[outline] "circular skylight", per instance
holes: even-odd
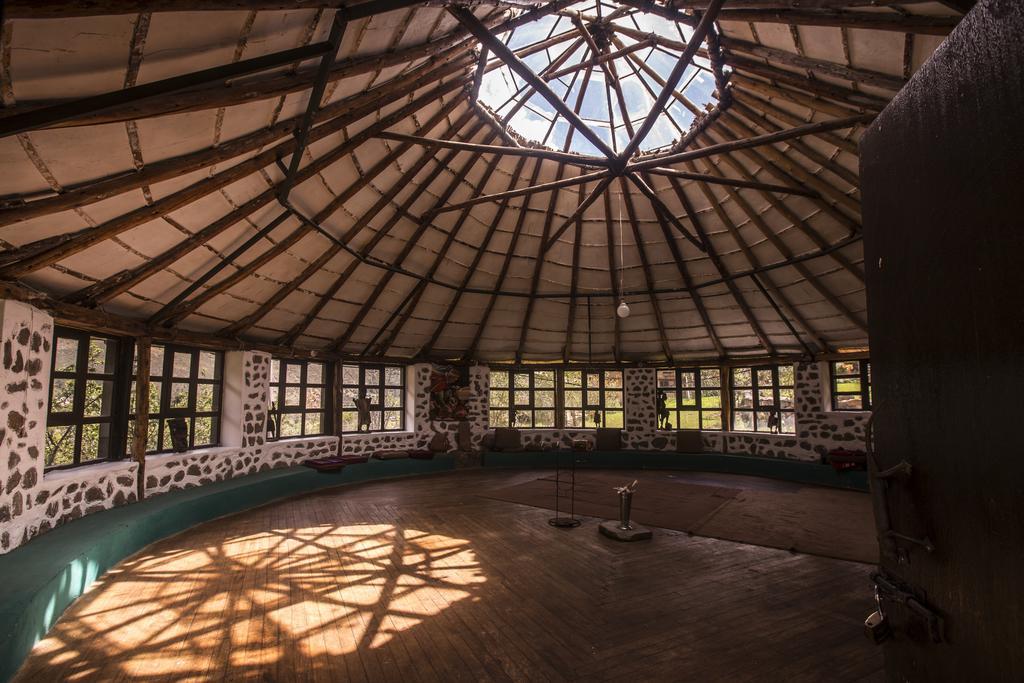
[[[551,14],[497,36],[515,53],[616,153],[626,147],[634,131],[648,115],[694,31],[691,27],[629,7],[597,0],[579,3],[562,12]],[[507,65],[503,63],[483,74],[478,99],[522,137],[553,149],[600,156],[600,151],[583,135],[574,129],[556,109]],[[644,152],[662,148],[685,136],[697,112],[714,102],[715,79],[703,48],[695,56],[639,149]]]

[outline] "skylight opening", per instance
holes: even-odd
[[[588,0],[572,6],[564,13],[549,15],[498,36],[577,114],[616,153],[627,145],[633,132],[646,118],[693,33],[693,28],[635,9],[597,0]],[[583,135],[573,129],[556,109],[504,63],[483,74],[478,99],[523,138],[556,150],[565,150],[587,155],[601,155],[598,149]],[[666,147],[685,135],[698,112],[715,103],[715,79],[703,45],[639,148],[643,153]],[[571,18],[577,11],[589,35],[584,35]],[[595,55],[590,39],[600,51]]]

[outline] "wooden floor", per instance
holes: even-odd
[[[881,679],[881,652],[863,638],[861,623],[873,607],[866,565],[660,530],[647,543],[621,544],[598,536],[594,518],[567,532],[547,526],[550,511],[482,497],[476,493],[536,478],[541,473],[473,471],[350,487],[283,502],[206,524],[159,543],[117,566],[71,607],[18,673],[17,681],[482,681],[486,680],[671,681],[852,681]]]

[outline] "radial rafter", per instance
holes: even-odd
[[[373,177],[402,178],[415,148],[424,145],[424,157],[434,140],[397,140],[384,157],[363,151],[371,136],[362,135],[369,128],[382,133],[378,111],[388,117],[400,110],[407,116],[421,108],[427,96],[453,105],[452,94],[461,89],[476,99],[484,81],[505,63],[490,50],[465,39],[469,32],[456,22],[437,20],[447,12],[439,3],[407,5],[372,1],[360,4],[358,12],[385,11],[402,6],[401,27],[379,53],[367,53],[357,46],[338,54],[333,66],[314,55],[291,69],[239,76],[226,88],[222,82],[203,85],[197,80],[172,96],[135,100],[130,90],[116,92],[120,99],[103,111],[85,101],[64,110],[68,117],[46,118],[45,106],[74,104],[60,100],[60,92],[37,101],[13,101],[10,94],[20,90],[5,83],[5,110],[0,125],[13,126],[32,113],[40,126],[81,126],[87,131],[100,122],[126,122],[135,133],[131,143],[135,166],[121,172],[116,165],[97,164],[97,175],[68,183],[60,162],[53,173],[45,166],[55,152],[34,139],[41,133],[29,132],[21,142],[32,164],[47,181],[53,192],[24,193],[0,187],[0,229],[26,221],[26,227],[7,228],[15,245],[0,253],[0,278],[30,278],[45,290],[58,272],[66,303],[50,302],[70,316],[87,316],[79,302],[95,307],[117,298],[118,310],[130,310],[133,302],[146,301],[150,311],[161,311],[152,321],[175,328],[193,314],[215,320],[214,308],[198,310],[220,294],[242,302],[248,281],[275,279],[280,285],[243,309],[241,318],[224,318],[224,336],[236,335],[245,341],[265,333],[247,329],[259,323],[262,329],[287,329],[279,339],[287,347],[322,343],[324,325],[309,333],[317,319],[337,325],[326,305],[345,289],[358,268],[375,274],[379,287],[388,288],[388,282],[404,283],[405,297],[390,294],[379,302],[402,299],[402,306],[390,306],[367,344],[363,338],[361,349],[371,357],[410,349],[402,340],[411,334],[427,341],[420,350],[421,357],[458,354],[474,359],[483,341],[495,339],[489,321],[502,300],[512,296],[528,300],[515,356],[530,360],[537,330],[544,327],[533,299],[561,297],[568,302],[569,319],[561,357],[572,361],[579,345],[574,318],[584,295],[613,300],[623,295],[616,280],[618,249],[627,248],[627,263],[644,262],[661,276],[670,265],[676,282],[653,282],[646,268],[644,283],[632,287],[630,295],[642,300],[649,295],[653,305],[645,320],[630,323],[630,329],[662,327],[671,344],[672,329],[658,324],[656,307],[669,300],[668,293],[691,296],[695,321],[685,326],[706,331],[709,358],[752,349],[728,330],[721,336],[720,300],[710,312],[704,304],[704,288],[724,283],[734,301],[726,306],[742,312],[765,355],[776,352],[765,341],[746,299],[764,297],[772,309],[763,319],[773,321],[776,313],[797,340],[827,349],[863,337],[863,272],[858,249],[859,220],[858,177],[849,155],[857,155],[856,139],[861,129],[888,101],[890,95],[912,74],[927,41],[909,39],[888,66],[880,53],[869,62],[856,57],[866,52],[847,46],[872,31],[896,31],[908,34],[943,35],[955,25],[958,16],[933,11],[923,16],[900,9],[906,3],[871,0],[816,0],[813,9],[791,0],[729,0],[717,15],[718,26],[703,40],[692,38],[692,29],[718,4],[705,0],[675,0],[671,3],[627,0],[611,13],[599,6],[594,14],[578,13],[570,2],[549,3],[526,16],[516,8],[481,11],[479,22],[492,36],[505,35],[536,17],[554,13],[545,28],[524,44],[520,36],[508,46],[519,60],[528,60],[536,77],[557,86],[566,102],[578,92],[565,82],[588,71],[604,72],[604,86],[591,89],[604,93],[608,132],[600,135],[612,153],[599,149],[601,156],[586,158],[591,152],[561,154],[543,147],[557,126],[560,131],[571,118],[546,99],[556,113],[543,116],[546,133],[540,147],[515,132],[523,115],[536,115],[535,105],[544,94],[528,82],[496,116],[475,101],[462,115],[475,118],[501,139],[482,163],[487,165],[484,178],[497,171],[513,172],[505,190],[485,195],[482,182],[471,189],[470,199],[455,203],[439,202],[424,216],[411,215],[412,202],[393,202],[403,188],[410,195],[438,194],[433,182],[443,171],[413,174],[398,187],[380,186],[387,199],[366,210],[347,213],[357,187],[365,187]],[[458,225],[485,203],[495,216],[470,237],[469,228],[450,231],[432,248],[414,246],[394,264],[373,256],[373,249],[402,217],[425,226],[442,213],[456,211]],[[164,159],[148,150],[134,122],[147,117],[158,127],[169,124],[168,114],[205,110],[218,109],[213,148],[178,147],[177,156]],[[705,73],[714,75],[715,100],[692,99],[685,80],[673,89],[667,68],[657,65],[657,59],[675,58],[692,51]],[[142,243],[156,230],[167,231],[166,222],[194,233],[150,256],[138,250],[113,273],[98,273],[93,265]],[[280,307],[288,305],[290,293],[300,289],[309,296],[303,284],[322,268],[336,270],[342,271],[330,287],[296,315],[301,321],[282,324]],[[611,214],[611,199],[606,186],[615,179],[634,183],[622,198],[631,203],[635,215],[629,228],[636,244],[617,244]],[[795,29],[802,26],[840,28],[846,59],[833,62],[821,57],[822,51],[804,51],[800,42],[810,40]],[[679,140],[670,149],[631,155],[625,141],[634,139],[654,116]],[[827,303],[837,314],[807,313],[798,297],[792,297],[783,272],[798,276],[818,295],[816,312]],[[434,349],[451,319],[472,320],[472,340],[466,347]],[[235,106],[272,98],[279,103],[268,123],[246,127]],[[20,16],[41,16],[60,3],[15,3],[5,6],[7,22],[18,36]],[[551,177],[555,164],[594,165],[553,182],[523,185],[528,155],[535,155],[531,177]],[[586,255],[596,249],[609,249],[609,284],[604,291],[592,291],[593,261]],[[530,194],[546,192],[544,206],[558,206],[563,192],[585,207],[566,216],[562,212],[527,209]],[[542,233],[538,260],[515,246],[535,217],[551,214],[543,229],[529,228],[529,234]],[[302,115],[280,121],[276,119],[287,94],[309,94],[306,125]],[[765,45],[759,37],[759,24],[789,24],[794,46],[789,48],[776,39]],[[719,242],[718,253],[703,255],[689,247],[679,226]],[[487,251],[509,234],[514,237],[499,274],[490,273]],[[667,248],[660,251],[641,243],[639,226],[656,223],[665,235]],[[408,40],[406,28],[428,11],[433,29],[429,40]],[[191,207],[212,203],[214,192],[228,200],[231,208],[213,221]],[[448,265],[456,243],[476,248],[465,272],[455,271]],[[423,312],[435,309],[423,304],[432,286],[453,291],[451,298],[433,317]],[[348,178],[340,186],[350,188],[338,193],[319,180],[302,183],[321,174],[325,181],[349,170],[353,164],[364,179]],[[488,296],[483,319],[458,313],[470,301],[465,294]],[[358,245],[374,216],[387,208],[393,212],[382,230],[373,232],[366,244]],[[710,204],[707,213],[695,215],[682,198],[698,190]],[[663,105],[638,113],[635,106],[637,86]],[[31,53],[14,51],[15,69],[5,69],[4,78],[32,71],[23,65]],[[632,89],[628,106],[622,95],[624,85],[615,73],[616,64],[624,65]],[[623,347],[617,319],[613,358],[630,357],[629,338]],[[472,135],[447,134],[440,138],[451,147],[472,143]],[[220,121],[230,119],[238,136],[220,141]],[[234,225],[252,221],[252,230],[228,243]],[[635,182],[610,160],[624,157],[641,184]],[[315,152],[298,163],[303,154],[302,131],[308,131]],[[643,22],[644,14],[654,14],[663,22],[653,35]],[[197,269],[190,264],[209,250],[218,259]],[[547,262],[565,267],[542,273],[553,284],[539,287],[539,277]],[[268,41],[266,53],[283,52],[296,46]],[[336,237],[317,221],[336,212],[332,228],[342,237]],[[354,76],[369,76],[369,89],[353,92],[351,84],[368,82]],[[579,119],[595,132],[593,108]],[[602,206],[607,236],[594,229]],[[317,202],[314,185],[327,187],[330,196]],[[360,35],[375,28],[371,22],[357,18]],[[132,57],[134,74],[146,56],[141,50]],[[452,149],[440,159],[450,159],[460,152],[473,154],[480,150]],[[133,8],[150,3],[159,12],[158,0],[131,0]],[[265,178],[267,191],[252,193],[248,188]],[[720,251],[732,236],[740,252]],[[245,69],[247,60],[238,47],[234,62]],[[346,335],[367,329],[354,319]],[[272,245],[254,258],[250,254],[269,239]],[[281,181],[274,164],[293,170]],[[238,344],[213,334],[210,343]],[[358,162],[370,157],[376,161],[365,171]],[[102,14],[107,10],[77,5],[83,11]],[[149,205],[133,201],[141,188]],[[145,327],[145,331],[160,340],[160,328]],[[289,270],[269,275],[268,263],[279,271],[287,264]],[[572,127],[578,140],[587,135],[582,128]],[[34,221],[48,216],[42,233]],[[381,307],[380,303],[360,302],[365,309]],[[286,211],[269,206],[281,198]],[[668,206],[682,206],[683,212],[675,216]],[[494,287],[475,286],[496,277]],[[525,289],[516,283],[527,279],[535,284]],[[745,257],[750,271],[733,261]],[[299,256],[299,265],[280,256]],[[326,94],[319,103],[317,82]],[[299,46],[315,46],[308,36]],[[328,8],[322,15],[328,20],[335,15]],[[855,121],[849,129],[841,126],[844,120]],[[548,250],[564,240],[562,247],[548,254]],[[231,309],[219,305],[217,316]],[[745,282],[758,288],[740,290]],[[95,310],[96,317],[112,315]],[[248,258],[244,265],[229,263]],[[288,138],[299,132],[299,142]],[[397,167],[401,173],[384,173]],[[26,243],[23,236],[38,237]],[[83,282],[76,292],[73,282]],[[607,346],[599,352],[607,358]]]

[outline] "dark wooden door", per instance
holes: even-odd
[[[892,681],[1024,681],[1024,4],[1018,0],[982,0],[876,121],[862,140],[861,169],[870,338],[875,398],[875,446],[884,467],[906,460],[914,467],[909,481],[894,484],[887,498],[894,529],[909,536],[926,537],[935,545],[932,553],[911,543],[897,543],[905,559],[883,552],[882,571],[906,584],[945,618],[945,643],[931,643],[905,613],[894,616],[895,638],[885,645],[887,677]]]

